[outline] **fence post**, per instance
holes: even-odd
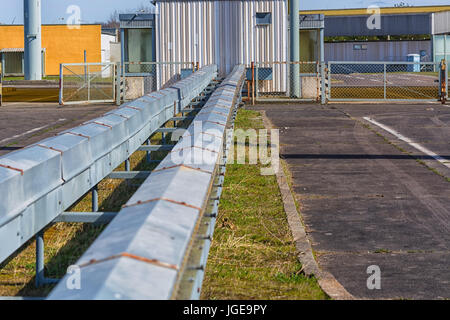
[[[3,76],[2,69],[2,64],[0,61],[0,106],[2,106],[2,80]]]
[[[89,66],[90,65],[85,65],[85,67],[87,70],[87,72],[85,76],[87,77],[87,88],[88,92],[87,99],[88,103],[90,100],[90,78],[89,71],[90,73]]]
[[[255,103],[255,63],[253,62],[251,62],[252,78],[252,105],[256,104]]]
[[[442,104],[445,104],[446,102],[448,91],[448,67],[445,59],[442,59],[440,65],[440,78],[440,96]]]
[[[331,99],[331,88],[332,84],[331,73],[331,64],[332,66],[331,62],[328,62],[328,93],[327,98],[329,102]]]
[[[63,65],[61,62],[60,67],[60,71],[59,88],[59,105],[63,105],[64,104],[63,99]]]
[[[383,80],[384,84],[384,98],[386,101],[387,97],[387,67],[385,62],[384,65],[384,82]]]
[[[114,65],[116,70],[115,72],[116,78],[116,105],[120,105],[121,103],[121,64],[119,61],[118,63]]]
[[[445,67],[445,99],[448,99],[448,65],[447,60],[444,59]]]
[[[326,104],[326,87],[325,80],[326,82],[325,71],[325,63],[324,61],[320,64],[321,82],[321,105]]]

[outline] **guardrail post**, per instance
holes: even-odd
[[[130,159],[128,158],[125,162],[125,171],[130,171]]]
[[[98,185],[97,185],[92,188],[92,210],[93,212],[97,212],[99,208],[98,207]]]
[[[151,152],[149,151],[147,151],[146,155],[146,159],[147,163],[150,163],[151,161]],[[149,139],[148,138],[147,143],[148,146],[151,145],[151,140]]]
[[[44,231],[42,230],[36,234],[36,274],[35,283],[36,287],[39,287],[44,284]]]

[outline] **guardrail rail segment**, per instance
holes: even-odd
[[[214,226],[225,166],[225,161],[232,135],[226,130],[232,123],[236,106],[240,101],[245,68],[241,65],[236,67],[233,71],[217,88],[169,154],[150,175],[114,219],[79,260],[77,264],[81,269],[81,290],[69,290],[65,282],[71,279],[69,274],[63,279],[50,295],[48,299],[153,299],[198,298],[200,294],[201,282]]]
[[[210,64],[170,87],[124,104],[103,116],[22,149],[0,157],[0,244],[0,263],[3,262],[30,239],[59,217],[64,216],[66,210],[80,198],[92,189],[95,193],[96,185],[122,163],[127,161],[131,154],[143,147],[144,142],[163,125],[191,104],[191,101],[204,91],[217,75],[217,67]]]

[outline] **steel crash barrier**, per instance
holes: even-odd
[[[67,274],[50,294],[49,299],[199,299],[204,271],[214,228],[225,170],[225,164],[232,138],[232,131],[226,130],[233,127],[236,108],[240,102],[245,70],[243,65],[235,67],[231,74],[219,85],[169,154],[143,183],[137,191],[76,264],[80,269],[81,280],[79,290],[72,290],[69,284],[72,276]]]
[[[203,68],[168,88],[124,104],[103,116],[22,149],[0,157],[0,263],[2,263],[30,239],[41,232],[46,226],[64,216],[66,210],[90,190],[95,190],[96,185],[122,163],[126,161],[132,153],[141,148],[144,142],[163,125],[190,104],[192,100],[203,92],[217,75],[217,66],[211,65]],[[37,257],[37,265],[41,266],[43,273],[43,262]],[[37,251],[43,243],[37,240]]]

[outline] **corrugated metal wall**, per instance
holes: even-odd
[[[450,11],[436,13],[434,13],[434,28],[433,33],[436,34],[441,34],[450,33]]]
[[[190,1],[174,0],[172,1],[158,1],[158,13],[156,22],[157,34],[156,44],[157,48],[157,61],[198,61],[200,66],[212,63],[218,64],[220,74],[224,75],[232,70],[235,64],[242,63],[248,65],[253,61],[287,61],[288,37],[287,0],[266,1],[262,0],[238,1]],[[272,12],[272,24],[268,26],[257,26],[255,16],[257,12]]]
[[[419,54],[424,50],[426,51],[426,55],[421,59],[426,62],[433,61],[432,42],[428,40],[426,41],[388,41],[366,42],[351,42],[325,43],[325,60],[328,61],[406,61],[407,54]],[[354,45],[367,45],[367,50],[355,50]]]
[[[360,16],[325,16],[325,36],[369,36],[398,35],[431,34],[432,30],[432,15],[428,13],[426,14],[416,14],[394,15],[381,15],[381,29],[368,29],[367,25],[368,15]]]

